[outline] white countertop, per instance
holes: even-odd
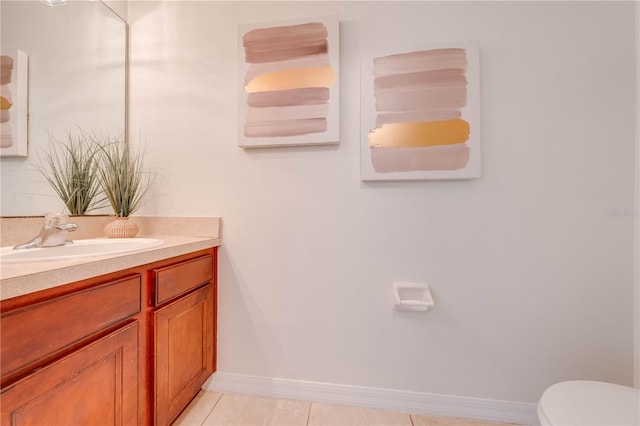
[[[196,251],[213,247],[220,245],[220,238],[207,238],[201,237],[149,235],[147,237],[160,239],[164,241],[162,245],[152,248],[134,252],[72,260],[7,264],[0,265],[0,300],[6,299],[101,275],[142,265]]]

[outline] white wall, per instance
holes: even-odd
[[[632,2],[406,2],[130,2],[131,30],[131,132],[146,139],[147,159],[161,172],[156,195],[140,213],[148,215],[223,216],[219,282],[219,371],[252,375],[534,403],[548,385],[567,379],[592,379],[633,384],[634,320],[634,219],[621,213],[634,204],[635,102],[635,14]],[[359,53],[371,45],[458,41],[476,39],[481,45],[483,140],[483,178],[471,181],[362,183],[359,179]],[[334,14],[341,20],[341,142],[339,146],[244,150],[236,146],[237,24]],[[427,281],[432,285],[437,307],[424,316],[393,312],[391,284],[396,280]]]
[[[635,338],[635,386],[640,389],[640,121],[636,118],[636,201],[635,208],[636,230],[635,234],[636,238],[635,251],[635,284],[636,282],[635,291],[635,325],[636,329]],[[636,3],[636,111],[640,111],[640,8]]]

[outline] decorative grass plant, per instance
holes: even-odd
[[[105,199],[102,193],[98,171],[98,157],[101,152],[101,148],[96,142],[94,135],[81,129],[76,135],[69,132],[65,141],[61,141],[50,135],[49,151],[39,158],[40,162],[36,167],[64,203],[70,214],[75,215],[83,215],[92,210],[105,206]]]
[[[101,186],[109,203],[118,217],[128,217],[142,206],[144,196],[148,192],[152,179],[152,174],[144,166],[144,153],[132,153],[129,146],[121,139],[102,145],[98,173]]]

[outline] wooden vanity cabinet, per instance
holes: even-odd
[[[35,425],[45,424],[68,425],[169,425],[197,393],[204,382],[215,371],[216,317],[216,272],[217,248],[212,248],[6,300],[0,302],[0,425]]]
[[[154,299],[156,307],[154,312],[155,336],[154,346],[155,358],[155,418],[156,426],[170,424],[198,392],[205,381],[214,371],[215,359],[214,345],[215,339],[215,302],[216,286],[213,279],[214,263],[213,255],[206,255],[167,267],[153,270],[155,292]]]
[[[3,309],[0,321],[0,369],[2,373],[2,388],[0,396],[0,425],[21,425],[54,424],[59,425],[106,424],[122,425],[136,423],[138,414],[138,346],[139,324],[135,316],[141,312],[141,274],[134,274],[129,277],[113,280],[67,294],[62,294],[37,302],[27,303],[14,309]]]

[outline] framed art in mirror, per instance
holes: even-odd
[[[1,124],[0,139],[0,156],[7,157],[26,157],[28,153],[28,73],[28,58],[25,52],[16,49],[2,54],[0,60],[0,120]]]

